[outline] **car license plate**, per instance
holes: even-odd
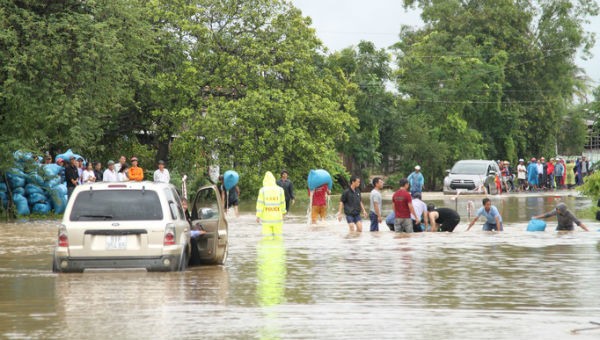
[[[109,250],[115,250],[126,249],[127,247],[127,236],[125,235],[107,235],[106,238],[106,249]]]

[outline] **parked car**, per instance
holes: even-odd
[[[464,193],[477,194],[496,193],[495,179],[497,174],[501,174],[499,168],[495,161],[487,160],[462,160],[455,163],[451,170],[447,170],[447,175],[444,180],[443,193],[448,194]]]
[[[227,243],[227,224],[216,187],[204,187],[197,192],[194,206],[207,213],[196,218],[196,224],[201,224],[207,232],[199,238],[207,241],[193,242],[190,237],[190,224],[186,218],[179,196],[173,185],[164,183],[142,182],[124,182],[114,183],[100,182],[76,187],[67,205],[59,232],[53,259],[53,272],[82,272],[88,269],[98,269],[141,268],[150,271],[168,271],[185,270],[190,262],[199,263],[222,263],[226,257]],[[198,247],[202,242],[203,248]]]

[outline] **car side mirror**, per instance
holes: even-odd
[[[492,170],[491,169],[488,173],[488,175],[495,176],[496,175],[496,171]]]
[[[446,174],[448,174],[448,176],[451,172],[450,168],[449,170],[448,168],[446,171]]]

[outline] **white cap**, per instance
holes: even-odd
[[[419,165],[415,166],[414,170],[415,169],[416,170],[420,170],[421,168]]]

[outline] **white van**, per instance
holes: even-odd
[[[120,268],[141,268],[150,271],[165,271],[186,270],[192,254],[196,257],[193,263],[224,263],[227,253],[227,224],[223,217],[222,205],[216,187],[201,188],[196,196],[200,200],[195,207],[206,212],[206,221],[200,220],[196,213],[192,213],[197,220],[194,225],[205,223],[209,231],[193,242],[190,238],[190,224],[186,218],[179,196],[173,185],[164,183],[144,182],[124,182],[112,183],[101,182],[81,185],[75,188],[69,201],[59,230],[53,261],[53,272],[81,272],[87,269]]]

